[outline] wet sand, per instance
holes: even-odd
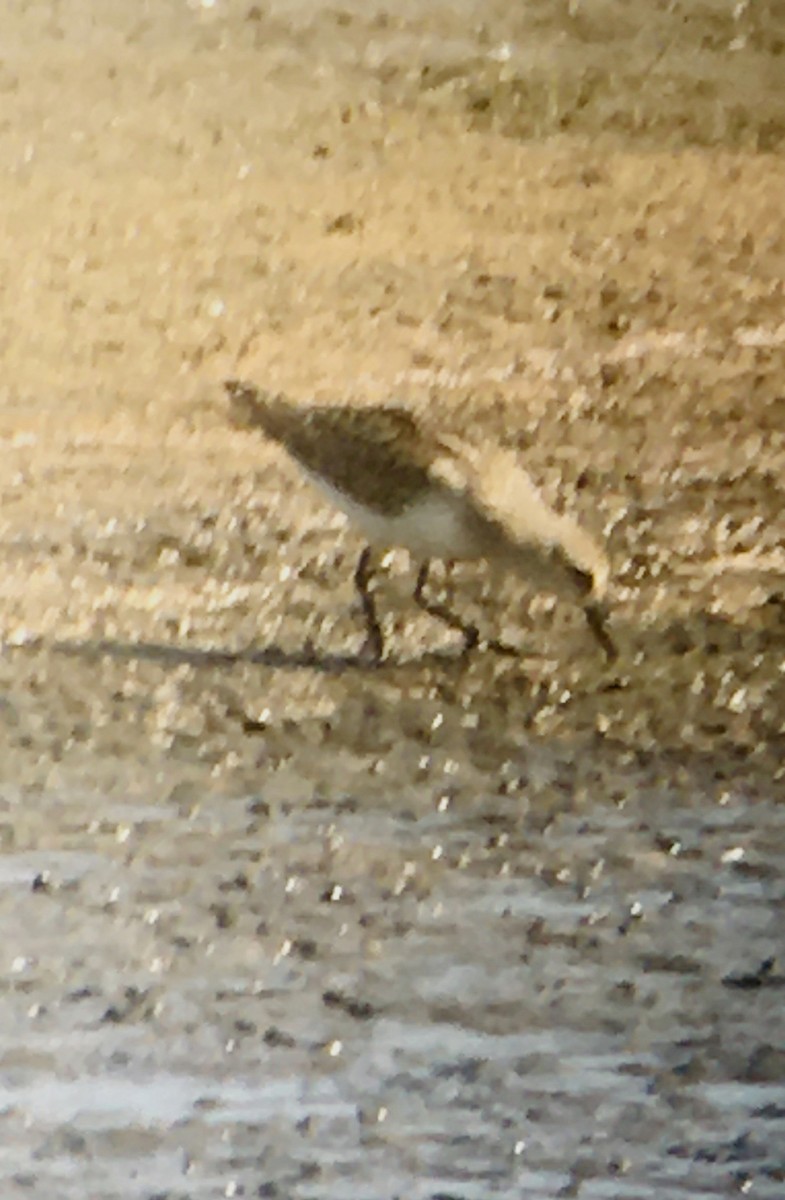
[[[379,1198],[783,1196],[785,1103],[783,921],[785,841],[785,407],[783,14],[778,4],[662,10],[636,24],[625,5],[438,6],[412,2],[391,10],[314,5],[111,6],[83,0],[67,7],[31,2],[4,16],[2,252],[0,692],[0,1177],[4,1196]],[[460,658],[454,638],[411,606],[411,564],[396,554],[381,585],[390,657],[375,671],[356,660],[363,632],[350,580],[359,543],[274,448],[227,425],[220,381],[238,375],[304,400],[400,401],[431,412],[450,429],[517,448],[548,497],[608,541],[617,665],[605,667],[578,614],[513,582],[494,594],[481,569],[462,567],[445,589],[468,616],[521,649],[520,659]]]

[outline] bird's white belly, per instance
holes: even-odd
[[[422,494],[402,512],[389,516],[354,502],[343,493],[320,482],[316,481],[331,500],[368,539],[372,543],[381,547],[401,547],[410,551],[414,557],[424,559],[429,558],[456,559],[480,557],[481,551],[468,529],[464,499],[435,490],[429,494]]]

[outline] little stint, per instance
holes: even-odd
[[[384,655],[384,641],[371,586],[373,548],[404,547],[420,564],[413,598],[421,608],[463,634],[466,651],[480,642],[478,629],[425,595],[430,560],[484,560],[493,568],[518,575],[540,589],[551,590],[580,604],[593,634],[609,661],[617,656],[602,603],[609,572],[607,556],[597,542],[570,517],[557,514],[544,500],[512,452],[501,447],[482,449],[428,428],[407,409],[388,405],[371,408],[295,405],[283,397],[231,380],[225,386],[230,399],[232,423],[242,428],[257,428],[284,447],[311,480],[364,534],[368,543],[360,555],[354,577],[366,624],[365,656],[378,663]],[[508,653],[513,651],[499,642],[488,641],[490,647]]]

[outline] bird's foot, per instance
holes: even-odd
[[[520,651],[514,646],[508,643],[495,639],[487,639],[482,643],[491,651],[501,656],[517,658],[520,657]]]
[[[374,667],[378,666],[383,661],[384,653],[384,644],[381,630],[377,627],[370,627],[358,653],[358,661],[364,665]]]

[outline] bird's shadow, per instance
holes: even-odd
[[[310,671],[325,675],[340,675],[349,671],[360,671],[370,674],[406,668],[464,668],[484,648],[492,654],[495,642],[484,642],[468,653],[459,646],[446,646],[406,656],[392,651],[378,661],[360,652],[331,652],[322,650],[308,641],[299,648],[289,649],[273,644],[236,650],[178,645],[174,643],[142,640],[126,641],[111,638],[59,639],[51,641],[39,638],[15,646],[5,643],[2,651],[33,652],[43,650],[77,659],[106,658],[116,661],[156,662],[166,667],[190,666],[199,669],[245,665],[296,671]],[[781,647],[785,629],[785,599],[778,596],[771,603],[776,602],[778,619],[773,630],[751,630],[716,615],[703,613],[650,628],[623,649],[622,662],[636,648],[648,655],[665,652],[679,657],[698,647],[710,655],[734,656],[744,649],[748,657],[756,652],[772,651],[772,644]],[[506,658],[526,659],[525,646],[513,655],[509,654],[511,647],[502,646]],[[609,677],[605,687],[614,687],[613,679],[617,673],[614,665],[608,663]]]
[[[288,670],[305,670],[327,675],[340,675],[348,671],[360,670],[373,673],[403,667],[422,667],[464,662],[466,657],[459,651],[444,650],[428,652],[406,659],[389,654],[379,661],[372,660],[361,653],[332,653],[320,651],[308,642],[300,649],[291,650],[275,645],[237,650],[180,646],[170,643],[146,641],[121,641],[113,639],[61,639],[48,643],[40,639],[17,648],[31,650],[48,648],[52,652],[69,657],[84,659],[105,657],[116,661],[137,661],[156,662],[166,667],[189,666],[199,669],[246,665]]]

